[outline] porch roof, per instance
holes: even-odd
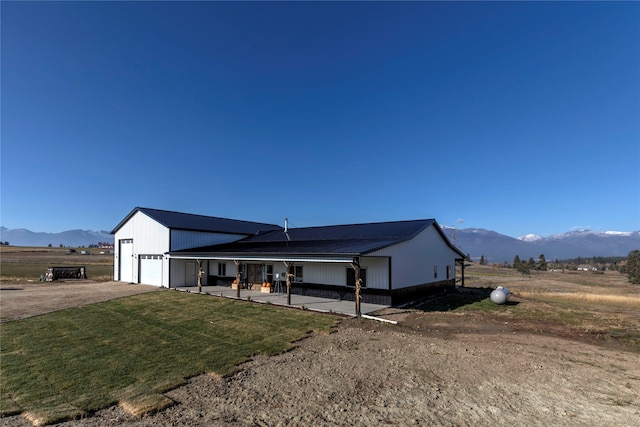
[[[255,242],[250,239],[240,241],[231,243],[170,252],[172,258],[252,259],[277,259],[290,260],[294,258],[307,259],[311,258],[315,259],[322,258],[344,262],[397,242],[393,239],[329,240],[291,241],[267,242]]]

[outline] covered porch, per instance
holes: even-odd
[[[226,286],[202,286],[200,292],[198,286],[178,287],[179,291],[207,294],[213,296],[252,301],[260,303],[270,304],[310,310],[327,313],[333,313],[350,316],[356,316],[356,309],[353,301],[341,300],[303,295],[292,294],[288,303],[286,288],[281,291],[275,289],[269,293],[262,292],[258,290],[241,289],[239,298],[237,290]],[[389,306],[385,305],[366,303],[360,303],[361,315],[368,315]]]

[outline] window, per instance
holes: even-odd
[[[347,286],[351,287],[355,287],[355,271],[353,268],[349,267],[346,270],[346,280]],[[367,280],[367,269],[365,268],[361,268],[360,271],[360,279],[362,279],[361,288],[366,288]]]
[[[438,277],[438,269],[437,265],[434,265],[434,279]]]
[[[226,263],[218,263],[218,276],[225,277],[226,275]]]
[[[446,268],[446,277],[448,281],[451,277],[451,266],[448,265]]]
[[[303,267],[301,266],[293,266],[292,270],[293,278],[292,282],[303,282]]]
[[[269,283],[273,283],[273,265],[266,265],[266,281]]]

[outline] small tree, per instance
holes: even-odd
[[[486,265],[486,261],[483,254],[482,256],[481,254],[480,263],[479,261],[480,265]]]
[[[634,284],[640,284],[640,250],[633,250],[628,254],[627,259],[625,266],[624,271],[627,275],[630,282]]]
[[[546,271],[548,268],[546,260],[544,254],[540,254],[539,257],[538,264],[537,268],[540,270]]]
[[[519,262],[515,267],[519,273],[520,272],[523,275],[530,275],[530,267],[529,263],[525,262]]]

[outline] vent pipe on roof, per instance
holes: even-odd
[[[285,218],[284,225],[284,232],[286,233],[288,230],[288,218]]]

